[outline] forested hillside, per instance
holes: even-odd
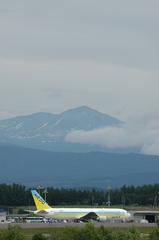
[[[113,188],[119,188],[125,185],[141,186],[145,184],[152,184],[158,183],[159,177],[159,156],[136,154],[116,154],[100,152],[79,153],[57,152],[51,152],[39,150],[16,147],[9,147],[0,146],[0,183],[7,183],[11,184],[16,183],[23,184],[28,187],[42,185],[43,187],[52,186],[55,188],[73,188],[92,187],[106,189],[109,185]]]

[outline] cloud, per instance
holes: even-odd
[[[146,154],[148,154],[159,155],[159,124],[158,120],[154,119],[156,120],[151,120],[144,124],[143,122],[138,123],[125,124],[119,127],[105,127],[93,130],[94,131],[74,131],[70,133],[67,134],[65,140],[69,142],[76,143],[81,143],[95,145],[95,144],[104,146],[110,148],[120,148],[133,147],[137,147],[137,146],[141,148],[141,153]]]
[[[61,94],[60,90],[56,89],[52,89],[54,90],[49,91],[49,93],[47,97],[51,99],[52,97],[53,99],[56,98],[62,97],[62,92]]]

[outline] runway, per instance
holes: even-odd
[[[57,222],[59,223],[0,223],[0,228],[7,228],[9,224],[13,226],[15,225],[19,225],[23,228],[56,228],[68,226],[79,227],[83,227],[87,224],[82,222],[81,223],[77,223],[71,222],[67,223],[61,222]],[[137,227],[157,227],[156,223],[123,223],[115,222],[117,223],[107,222],[95,222],[97,221],[93,222],[95,227],[100,227],[102,225],[107,228],[129,228],[133,226],[133,225]]]

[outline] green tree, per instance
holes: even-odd
[[[129,231],[119,230],[118,229],[117,236],[117,240],[134,240],[131,233]]]
[[[0,240],[6,240],[6,238],[7,230],[5,229],[1,229],[0,234]]]
[[[101,225],[99,229],[99,231],[103,237],[104,240],[116,240],[117,239],[116,234],[117,233],[110,231],[112,230],[108,230],[106,227],[105,229],[103,225]]]
[[[81,229],[79,229],[79,227],[66,226],[65,228],[61,228],[60,231],[54,231],[54,233],[52,235],[52,239],[61,240],[79,240],[81,239],[77,237],[79,237],[79,233]]]
[[[46,240],[47,238],[46,237],[41,234],[43,233],[37,233],[33,236],[32,240]]]
[[[133,226],[127,231],[131,233],[132,239],[133,240],[140,240],[141,239],[139,230],[133,225]]]
[[[80,233],[80,238],[78,239],[83,240],[104,240],[104,238],[100,232],[98,231],[97,230],[94,226],[94,225],[91,221],[87,223]]]
[[[7,229],[5,229],[1,232],[0,233],[0,240],[24,240],[26,239],[25,235],[21,232],[21,226],[17,225],[12,226],[9,224]]]
[[[149,237],[150,240],[159,240],[159,228],[154,229],[150,234]]]

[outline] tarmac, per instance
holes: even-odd
[[[68,226],[72,226],[76,227],[76,226],[80,227],[84,227],[86,224],[87,223],[79,222],[81,223],[67,222],[69,223],[62,222],[58,222],[56,223],[0,223],[0,228],[7,228],[9,224],[12,226],[16,225],[20,225],[23,228],[55,228]],[[133,222],[129,223],[121,222],[97,222],[95,221],[93,222],[95,227],[99,227],[102,225],[107,228],[131,228],[133,225],[137,227],[157,227],[156,223],[139,223]]]

